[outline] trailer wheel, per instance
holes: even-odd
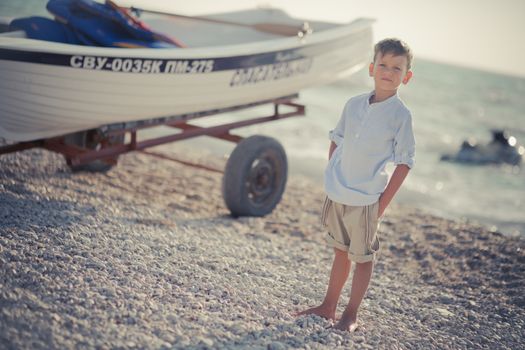
[[[64,136],[64,142],[68,145],[72,145],[91,150],[97,150],[111,146],[123,144],[125,136],[124,134],[112,136],[108,138],[102,139],[100,132],[96,129],[91,129],[93,130],[84,131],[71,134]],[[77,165],[72,165],[68,159],[66,159],[69,167],[74,172],[82,171],[95,172],[108,172],[113,166],[117,164],[118,156],[114,156],[114,157],[97,160],[85,164]]]
[[[258,135],[247,138],[241,141],[232,152],[226,165],[222,187],[223,197],[228,208],[233,216],[263,216],[270,213],[280,201],[287,181],[287,160],[285,152],[281,144],[273,138]]]

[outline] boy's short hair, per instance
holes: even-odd
[[[374,47],[374,58],[373,56],[374,63],[377,56],[379,52],[382,55],[389,54],[389,53],[395,56],[399,56],[404,55],[407,59],[407,69],[408,71],[411,67],[413,56],[412,52],[408,45],[403,41],[395,38],[389,38],[379,41]]]

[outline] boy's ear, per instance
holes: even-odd
[[[373,76],[374,66],[374,62],[371,62],[369,66],[369,76],[373,77],[371,76]]]
[[[413,75],[412,71],[410,69],[405,75],[405,76],[402,81],[405,85],[409,82]]]

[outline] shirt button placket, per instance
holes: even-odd
[[[361,131],[364,127],[369,114],[369,108],[366,108],[363,116],[361,119],[361,121],[358,129],[354,136],[357,140],[360,136]]]

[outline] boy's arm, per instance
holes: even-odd
[[[328,159],[330,160],[334,151],[337,147],[337,144],[334,142],[332,140],[330,146],[329,151],[329,155]]]
[[[404,164],[399,164],[395,169],[387,186],[384,191],[381,195],[379,199],[379,203],[378,216],[381,217],[396,193],[398,191],[409,172],[410,171],[410,167]]]

